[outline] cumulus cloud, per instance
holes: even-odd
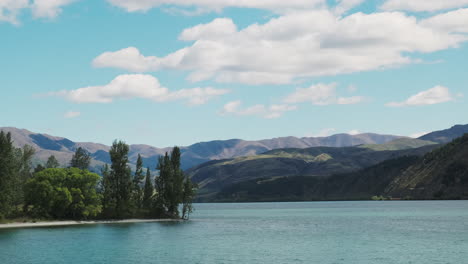
[[[64,116],[64,117],[68,119],[77,117],[81,115],[81,113],[76,111],[69,111],[65,113]]]
[[[216,11],[220,11],[224,8],[230,7],[245,8],[251,8],[264,9],[276,11],[281,11],[309,9],[325,6],[325,0],[290,0],[286,1],[282,0],[106,0],[113,5],[124,9],[129,12],[144,11],[157,7],[166,6],[191,7],[196,7],[205,10]]]
[[[34,0],[31,9],[32,7],[33,14],[35,17],[42,18],[54,18],[58,16],[61,12],[62,11],[62,7],[71,4],[71,3],[76,0]]]
[[[339,0],[337,5],[334,9],[335,13],[337,14],[341,14],[345,13],[350,10],[358,6],[364,2],[366,1],[364,0]]]
[[[179,100],[187,101],[191,105],[198,105],[203,104],[215,97],[228,93],[230,91],[223,89],[217,89],[209,87],[203,88],[182,89],[177,91],[171,91],[167,88],[162,86],[157,78],[150,75],[136,74],[127,74],[118,76],[108,84],[101,86],[93,86],[81,88],[74,90],[65,90],[48,94],[50,95],[63,97],[73,102],[80,103],[109,103],[117,99],[121,99],[142,98],[152,100],[156,102],[163,102]]]
[[[310,10],[288,13],[272,19],[264,24],[253,24],[240,30],[230,18],[218,18],[209,23],[185,29],[179,36],[179,40],[190,41],[190,45],[160,58],[141,54],[137,48],[132,47],[112,52],[107,52],[97,57],[92,64],[96,67],[111,67],[137,72],[149,72],[164,69],[182,70],[190,73],[188,79],[193,82],[208,80],[222,82],[252,84],[289,84],[298,79],[342,74],[390,68],[421,61],[411,55],[413,53],[428,53],[457,47],[468,39],[465,34],[440,29],[443,22],[423,20],[397,12],[387,12],[370,14],[358,13],[343,17],[326,10]]]
[[[468,8],[465,8],[437,15],[422,21],[422,25],[439,30],[439,31],[453,33],[468,33]]]
[[[387,0],[381,7],[381,9],[389,11],[401,10],[402,11],[411,11],[420,12],[427,11],[431,12],[450,9],[459,8],[468,6],[468,0]]]
[[[35,18],[54,18],[58,16],[62,10],[62,6],[63,7],[70,4],[76,0],[0,0],[0,21],[8,22],[14,24],[20,24],[17,18],[21,11],[27,9],[31,10]]]
[[[344,97],[338,97],[336,89],[337,83],[325,84],[320,83],[320,84],[313,85],[307,88],[299,88],[294,92],[286,97],[284,100],[285,103],[291,103],[289,104],[309,102],[315,105],[324,105],[339,104],[343,105],[348,104],[357,104],[365,101],[365,97],[360,96]]]
[[[295,106],[283,104],[275,104],[268,106],[261,104],[256,105],[245,108],[242,108],[242,102],[239,100],[235,101],[232,101],[224,105],[223,109],[221,112],[222,115],[227,115],[250,116],[257,116],[268,119],[272,119],[280,117],[286,112],[297,110],[297,107]]]
[[[415,106],[426,105],[430,105],[443,103],[455,100],[455,96],[450,93],[449,89],[443,86],[437,86],[428,90],[420,92],[417,94],[410,97],[406,100],[402,102],[391,102],[386,104],[386,106],[393,107]]]

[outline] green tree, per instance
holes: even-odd
[[[72,157],[70,164],[70,167],[72,167],[84,170],[87,169],[89,169],[91,158],[91,156],[89,152],[84,149],[80,147],[75,151],[75,152],[73,156]]]
[[[147,167],[146,173],[144,189],[143,202],[143,208],[148,209],[150,209],[152,202],[152,198],[154,193],[154,189],[152,184],[151,179],[150,169],[148,168]]]
[[[156,211],[162,211],[164,216],[173,217],[179,217],[179,205],[185,201],[186,206],[185,215],[191,211],[191,200],[194,195],[189,195],[188,190],[185,194],[185,176],[180,166],[181,158],[181,152],[178,147],[174,147],[170,155],[167,152],[164,157],[159,157],[157,169],[159,170],[159,176],[155,179],[155,183],[157,194],[155,206]]]
[[[0,131],[0,219],[8,216],[10,213],[13,207],[14,181],[15,168],[14,159],[15,160],[13,143],[11,138],[11,134]]]
[[[128,162],[128,158],[129,146],[122,141],[114,141],[114,142],[109,152],[111,160],[111,169],[109,178],[110,198],[111,200],[115,201],[115,207],[110,209],[110,216],[116,218],[124,218],[130,216],[134,209],[131,204],[132,182],[131,171],[127,164]]]
[[[196,192],[196,187],[191,181],[189,177],[185,177],[182,198],[182,218],[188,220],[193,210],[192,202],[195,196]]]
[[[26,181],[32,177],[32,170],[31,161],[35,153],[35,149],[28,145],[26,145],[21,148],[16,149],[15,154],[15,160],[14,162],[15,166],[13,186],[13,203],[16,215],[20,214],[20,206],[24,204],[25,193],[24,192],[24,188]]]
[[[105,164],[101,170],[101,175],[102,175],[100,187],[100,191],[103,197],[102,199],[103,213],[104,217],[109,217],[113,215],[115,208],[116,205],[115,200],[115,196],[114,191],[115,187],[113,186],[114,182],[111,177],[110,169],[108,165],[109,164]]]
[[[39,172],[32,178],[28,180],[25,187],[26,193],[26,204],[31,208],[30,213],[36,217],[45,217],[63,219],[83,219],[94,218],[101,212],[100,195],[97,193],[96,188],[100,178],[97,174],[75,168],[51,168]]]
[[[133,189],[134,187],[133,194],[133,199],[136,206],[139,210],[142,206],[143,191],[141,186],[142,182],[145,178],[143,174],[143,161],[140,154],[138,154],[135,173],[133,179]]]
[[[42,164],[38,164],[34,169],[34,173],[37,173],[41,171],[46,169]]]
[[[54,155],[51,155],[48,159],[46,163],[46,168],[58,168],[60,165],[58,161],[57,160]]]

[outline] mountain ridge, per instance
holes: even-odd
[[[383,135],[372,133],[366,133],[357,135],[339,134],[328,137],[281,137],[269,139],[256,140],[245,140],[239,139],[219,140],[200,142],[187,146],[181,146],[183,168],[187,169],[208,161],[238,157],[256,155],[274,149],[281,147],[288,147],[303,148],[317,146],[350,146],[362,144],[379,144],[387,142],[397,138],[402,138],[401,136],[387,135]],[[110,147],[104,144],[89,142],[75,142],[64,137],[53,136],[45,133],[38,133],[23,129],[12,127],[0,127],[0,131],[11,132],[15,146],[21,147],[27,144],[33,146],[36,150],[35,163],[44,163],[50,155],[54,155],[63,166],[69,163],[75,149],[81,147],[89,151],[93,159],[91,165],[96,171],[104,164],[109,162],[108,152]],[[142,155],[144,161],[144,165],[155,169],[157,157],[171,150],[171,147],[160,148],[145,144],[132,144],[130,147],[129,159],[131,164],[135,164],[138,154]]]

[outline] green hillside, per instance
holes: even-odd
[[[468,199],[468,134],[464,135],[441,148],[427,154],[416,164],[410,167],[403,173],[394,179],[385,191],[389,195],[401,197],[409,197],[415,199]]]
[[[416,148],[422,147],[424,146],[438,144],[433,142],[419,139],[407,138],[400,138],[384,144],[371,144],[361,145],[360,147],[366,148],[378,151],[393,150],[400,150]]]
[[[422,156],[402,156],[398,158],[387,160],[373,166],[353,172],[320,177],[295,176],[287,177],[264,178],[240,182],[223,188],[215,195],[211,197],[201,197],[201,200],[224,202],[229,201],[245,202],[250,201],[300,201],[323,200],[368,200],[373,196],[397,199],[468,199],[468,134],[442,147],[436,149]]]
[[[374,165],[382,161],[408,155],[423,155],[437,146],[435,145],[429,145],[421,148],[413,149],[390,151],[376,151],[368,148],[356,147],[335,148],[329,147],[319,147],[304,149],[283,149],[270,151],[260,155],[206,163],[187,171],[192,180],[198,183],[201,189],[199,193],[202,197],[210,196],[215,194],[223,188],[240,182],[258,179],[274,179],[284,177],[302,176],[315,177],[319,177],[342,173],[353,172]]]

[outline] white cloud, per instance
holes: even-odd
[[[157,7],[172,6],[184,7],[186,8],[195,7],[212,11],[220,11],[224,8],[230,7],[245,8],[251,8],[264,9],[276,11],[281,11],[311,9],[324,6],[325,6],[325,0],[290,0],[286,1],[282,0],[106,0],[111,4],[124,9],[129,12],[144,11]]]
[[[115,52],[106,52],[100,55],[94,59],[92,63],[94,67],[102,68],[106,67],[127,69],[126,70],[134,72],[143,72],[154,71],[159,69],[160,62],[159,58],[153,56],[147,57],[143,56],[137,48],[133,47],[129,47]]]
[[[0,21],[3,21],[8,22],[14,24],[18,24],[17,16],[18,16],[21,10],[29,7],[29,0],[0,0]]]
[[[298,107],[284,104],[274,104],[267,107],[267,106],[260,104],[245,108],[241,108],[242,103],[239,99],[238,101],[233,101],[228,103],[224,105],[223,109],[221,112],[222,115],[254,116],[258,116],[263,118],[270,119],[279,118],[286,112],[297,110]]]
[[[180,100],[185,100],[191,105],[200,105],[215,97],[228,93],[230,91],[223,89],[217,89],[209,87],[203,88],[182,89],[177,91],[171,91],[160,84],[158,79],[150,75],[136,74],[129,74],[118,76],[107,85],[99,86],[93,86],[81,88],[74,90],[66,90],[49,93],[49,95],[60,96],[77,103],[109,103],[116,99],[123,99],[140,98],[149,99],[158,102],[162,102]]]
[[[318,133],[307,134],[306,137],[326,137],[331,135],[336,132],[336,129],[334,128],[323,128],[325,129],[321,129]]]
[[[336,87],[337,83],[325,84],[320,83],[320,84],[313,85],[307,88],[299,88],[293,93],[287,96],[284,100],[285,103],[298,103],[309,102],[315,105],[320,105],[343,104],[341,105],[350,104],[357,104],[362,102],[366,99],[362,96],[342,97],[337,96]]]
[[[381,9],[389,11],[401,10],[408,11],[413,11],[420,12],[427,11],[432,12],[437,11],[457,8],[464,7],[468,6],[468,0],[387,0],[381,7]]]
[[[468,33],[468,8],[464,8],[466,9],[461,9],[454,11],[437,15],[422,21],[421,24],[427,27],[430,27],[439,30],[443,32],[456,33]]]
[[[76,111],[69,111],[65,113],[64,116],[64,117],[68,119],[77,117],[81,115],[81,113]]]
[[[337,14],[341,14],[345,13],[350,10],[358,6],[364,2],[366,1],[364,0],[339,0],[337,5],[334,9],[335,13]]]
[[[110,67],[128,70],[135,72],[148,72],[166,69],[186,71],[190,73],[188,79],[193,82],[208,80],[220,82],[255,84],[289,84],[300,78],[309,78],[383,69],[421,61],[412,57],[410,53],[429,53],[456,47],[468,40],[468,36],[450,31],[440,30],[440,26],[397,12],[389,12],[369,14],[357,13],[344,17],[337,16],[333,12],[325,10],[291,12],[272,19],[264,24],[254,24],[239,30],[232,20],[227,18],[216,19],[209,23],[195,26],[184,30],[179,38],[192,44],[160,58],[153,56],[143,56],[137,48],[132,47],[113,52],[106,52],[95,59],[93,65],[97,67]]]
[[[418,138],[429,133],[430,132],[417,132],[419,133],[414,133],[410,135],[409,136],[409,137],[414,138]]]
[[[426,105],[430,105],[448,102],[454,100],[454,96],[450,92],[448,88],[441,86],[437,86],[427,90],[419,93],[410,97],[406,100],[402,102],[391,102],[386,104],[386,106],[393,107],[415,106]]]
[[[70,4],[76,0],[0,0],[0,21],[8,22],[14,24],[19,24],[18,17],[22,10],[29,9],[31,10],[35,18],[54,18],[58,16],[62,10],[62,6],[63,7]]]
[[[352,135],[357,135],[362,133],[358,130],[356,129],[352,130],[351,130],[347,132],[347,134]]]
[[[76,0],[34,0],[32,7],[33,15],[38,18],[54,18],[58,16],[62,11],[62,7],[70,4]]]

